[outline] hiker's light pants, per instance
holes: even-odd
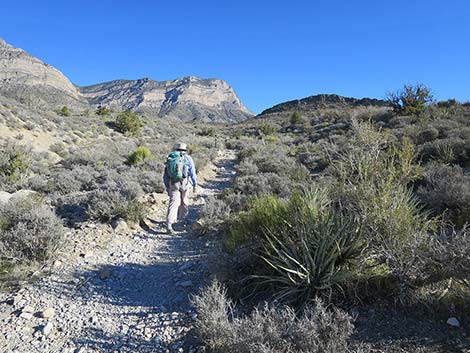
[[[171,225],[177,222],[178,219],[181,220],[185,219],[189,212],[189,199],[190,185],[188,180],[183,180],[182,182],[174,183],[170,183],[168,191],[169,198],[169,203],[167,215],[167,225]]]

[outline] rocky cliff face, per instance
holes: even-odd
[[[4,40],[0,39],[0,94],[10,98],[16,99],[22,102],[37,108],[54,109],[64,105],[72,107],[86,105],[86,102],[77,89],[59,70],[45,63],[21,49],[8,45]]]
[[[92,106],[105,106],[115,110],[124,110],[128,109],[151,116],[169,117],[184,121],[197,120],[223,122],[232,122],[244,120],[254,115],[241,103],[232,87],[222,80],[216,79],[204,79],[191,76],[179,79],[160,82],[147,78],[136,80],[118,80],[80,88],[80,92]]]
[[[243,120],[254,115],[242,104],[232,87],[222,80],[216,79],[203,79],[192,76],[174,80],[160,82],[147,78],[136,80],[118,80],[85,87],[78,87],[73,84],[58,70],[21,49],[13,47],[0,38],[0,94],[8,98],[12,98],[38,111],[45,110],[55,110],[65,105],[75,111],[92,107],[104,106],[119,111],[129,109],[146,115],[150,117],[163,117],[186,121],[197,120],[219,122],[234,122]]]

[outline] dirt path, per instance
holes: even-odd
[[[166,208],[166,195],[157,195],[152,213],[147,222],[148,229],[131,231],[126,234],[113,233],[104,245],[89,244],[92,249],[84,251],[72,261],[66,262],[47,276],[20,291],[16,296],[0,294],[0,352],[195,352],[189,345],[186,337],[195,314],[188,298],[208,279],[215,254],[214,245],[203,237],[194,239],[192,232],[180,227],[175,236],[165,235],[163,224]],[[223,151],[214,166],[206,168],[200,176],[200,194],[192,199],[191,221],[197,220],[199,209],[207,196],[219,192],[229,185],[234,173],[233,168],[235,157],[230,151]],[[52,318],[42,318],[40,312],[48,308],[54,309]],[[102,231],[90,223],[87,228],[100,235]]]

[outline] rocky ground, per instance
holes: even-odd
[[[0,293],[0,352],[196,352],[198,348],[191,346],[191,326],[196,314],[191,307],[190,298],[210,277],[218,250],[218,246],[207,237],[196,237],[189,225],[181,225],[173,236],[164,233],[164,223],[167,195],[153,194],[152,213],[141,227],[129,228],[123,223],[114,229],[108,226],[87,223],[69,231],[69,237],[72,241],[71,254],[56,262],[50,274],[12,294]],[[209,166],[200,177],[200,193],[192,198],[192,208],[189,219],[193,224],[197,219],[197,211],[208,195],[219,192],[229,184],[234,173],[233,169],[234,155],[229,152],[222,152],[215,166]]]

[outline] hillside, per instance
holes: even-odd
[[[326,109],[350,107],[387,107],[388,105],[386,101],[372,98],[364,98],[360,99],[340,96],[335,94],[321,94],[312,96],[304,98],[281,103],[263,111],[259,116],[263,116],[275,113],[292,113],[295,111],[309,111],[317,109]]]

